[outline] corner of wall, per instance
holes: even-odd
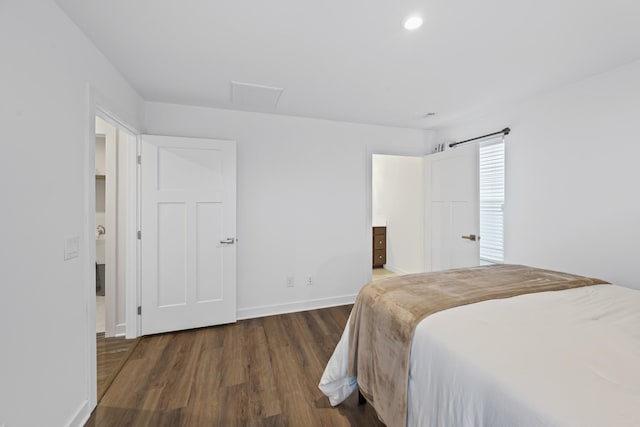
[[[426,155],[432,152],[437,142],[438,133],[434,130],[423,130],[424,155]]]
[[[69,427],[79,427],[84,426],[91,414],[91,410],[89,408],[89,401],[85,400],[80,406],[76,412],[71,418],[67,425]]]

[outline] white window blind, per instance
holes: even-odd
[[[480,210],[480,264],[504,263],[504,242],[503,213],[505,189],[505,167],[504,142],[501,138],[495,142],[480,146],[479,157],[479,188]]]

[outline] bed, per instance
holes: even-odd
[[[370,368],[358,366],[362,360],[386,360],[384,364],[373,369],[376,375],[367,379],[364,395],[389,427],[404,426],[640,426],[640,292],[594,279],[564,274],[558,289],[549,290],[543,286],[537,291],[535,285],[513,295],[483,298],[432,312],[415,322],[409,344],[406,372],[384,358],[388,349],[367,348],[364,352],[356,336],[363,333],[355,327],[360,295],[341,338],[325,370],[319,386],[335,407],[363,384],[361,374]],[[505,272],[526,268],[534,276],[557,273],[520,266],[497,266],[452,271],[464,274],[482,272],[484,278],[495,277],[499,283]],[[415,283],[426,278],[433,283],[444,277],[438,286],[448,292],[446,272],[383,280],[383,287],[395,290],[394,280]],[[393,368],[384,374],[396,378],[399,384],[390,387],[385,383],[376,390],[377,370],[387,369],[389,364]],[[388,322],[378,320],[375,316],[375,330],[383,330]],[[545,280],[535,278],[528,282],[544,285]],[[384,299],[377,295],[373,299],[378,306]],[[385,391],[401,387],[385,397]],[[407,314],[403,312],[397,318],[406,318]],[[398,355],[394,353],[394,360],[403,359]]]

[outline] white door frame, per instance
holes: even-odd
[[[103,129],[96,129],[96,135],[104,136],[105,140],[104,172],[105,176],[105,219],[103,224],[107,232],[105,242],[105,270],[104,274],[105,306],[105,337],[112,337],[116,335],[117,302],[115,298],[116,294],[117,252],[116,242],[118,238],[117,233],[118,205],[117,201],[118,195],[117,189],[120,179],[118,175],[118,159],[119,155],[117,151],[118,127],[98,111],[97,116],[108,126]]]
[[[118,224],[118,229],[124,228],[124,233],[117,232],[120,237],[125,236],[124,242],[119,242],[118,247],[124,248],[126,257],[124,277],[125,283],[125,336],[129,339],[140,336],[139,319],[137,313],[139,287],[138,276],[138,242],[136,234],[139,228],[138,213],[138,167],[137,160],[139,141],[139,135],[136,131],[99,105],[96,105],[96,116],[116,128],[118,135],[118,170],[124,159],[126,169],[125,174],[127,178],[124,197],[126,201],[125,224]],[[130,135],[125,138],[122,134],[122,130]],[[113,314],[115,317],[115,300],[113,306]],[[124,187],[118,183],[119,191]]]
[[[84,209],[84,237],[83,246],[86,253],[84,271],[84,297],[87,309],[86,327],[88,380],[86,392],[88,397],[87,405],[88,415],[97,406],[97,355],[95,325],[96,321],[95,272],[96,249],[95,240],[95,121],[96,115],[132,135],[137,140],[135,144],[127,143],[128,168],[127,173],[136,179],[130,179],[127,189],[127,231],[132,219],[134,228],[138,227],[137,198],[138,190],[136,160],[138,149],[138,135],[141,133],[106,106],[112,104],[88,83],[87,88],[87,109],[84,151],[84,195],[86,202]],[[139,322],[137,311],[139,286],[138,263],[138,243],[135,233],[128,232],[126,242],[127,253],[126,290],[126,337],[131,338],[139,336]],[[134,169],[132,174],[129,165]]]

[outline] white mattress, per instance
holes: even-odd
[[[640,426],[640,292],[613,285],[597,285],[563,291],[530,294],[507,299],[487,301],[451,309],[431,315],[417,325],[412,344],[408,391],[408,426]],[[348,328],[347,327],[321,379],[320,388],[335,406],[356,389],[355,378],[347,378]]]

